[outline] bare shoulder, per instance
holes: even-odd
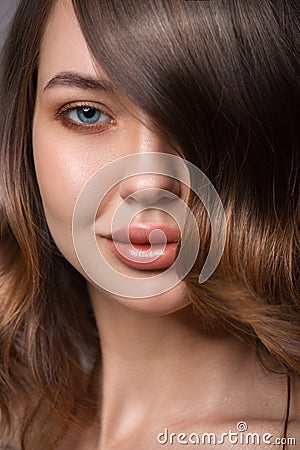
[[[291,386],[290,409],[289,420],[288,425],[287,436],[290,438],[295,439],[296,445],[291,445],[287,448],[300,448],[300,376],[292,378]]]

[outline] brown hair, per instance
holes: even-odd
[[[208,281],[199,285],[198,276],[206,256],[210,238],[209,219],[196,198],[191,198],[191,207],[197,217],[201,234],[201,249],[197,262],[185,280],[196,312],[203,327],[216,330],[222,327],[253,343],[263,364],[270,369],[285,373],[300,373],[299,230],[299,145],[300,141],[299,50],[300,11],[296,2],[291,0],[216,0],[212,1],[146,0],[72,0],[75,12],[91,51],[116,86],[144,111],[169,139],[176,143],[186,158],[199,167],[212,181],[223,203],[227,218],[228,232],[224,254],[217,269]],[[93,373],[99,360],[100,343],[84,280],[61,255],[51,237],[44,216],[33,164],[31,136],[40,43],[54,0],[22,0],[5,44],[1,65],[1,136],[0,165],[1,169],[0,238],[0,408],[8,426],[13,420],[14,407],[22,396],[26,406],[22,411],[22,448],[39,448],[37,438],[27,446],[31,427],[45,405],[53,421],[62,422],[65,428],[80,422],[83,428],[92,421],[97,402],[93,386]]]

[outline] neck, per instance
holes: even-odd
[[[185,420],[195,417],[208,421],[218,417],[220,421],[231,419],[244,411],[246,405],[251,414],[256,415],[258,407],[258,400],[267,391],[263,381],[268,378],[265,373],[257,364],[254,348],[229,333],[212,334],[204,333],[190,305],[170,314],[162,316],[155,316],[133,310],[105,296],[94,288],[90,286],[90,293],[100,337],[102,358],[101,397],[101,432],[108,440],[118,428],[118,435],[126,434],[134,426],[140,428],[153,420],[166,425],[178,422],[183,411]]]

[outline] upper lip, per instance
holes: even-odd
[[[160,233],[155,236],[155,232],[151,237],[152,244],[160,244],[166,241],[169,243],[177,242],[180,237],[180,231],[178,227],[164,224],[160,223],[150,223],[146,224],[136,223],[132,223],[127,227],[125,227],[118,229],[111,234],[104,236],[109,239],[119,242],[125,243],[140,244],[150,244],[149,237],[150,233],[155,230],[160,230],[165,234],[165,239],[162,239],[162,234]]]

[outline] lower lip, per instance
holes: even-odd
[[[107,243],[110,249],[117,258],[128,266],[134,268],[142,270],[160,270],[169,268],[174,262],[176,258],[176,251],[178,243],[168,243],[164,245],[157,244],[152,246],[152,250],[150,252],[150,244],[138,244],[122,243],[118,242],[118,245],[123,254],[120,253],[111,239],[107,239]],[[147,263],[147,257],[149,261]],[[156,256],[157,258],[153,261]]]

